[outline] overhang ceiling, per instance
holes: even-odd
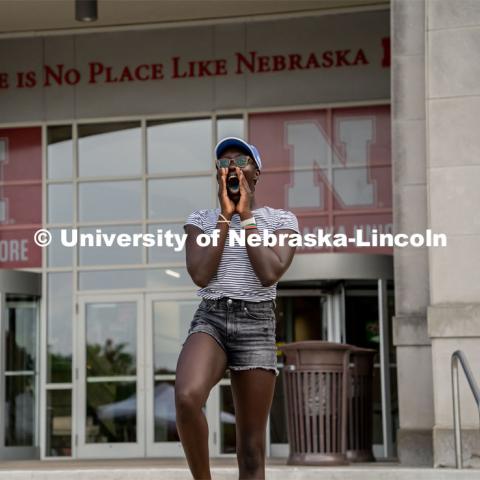
[[[389,5],[389,0],[221,0],[98,0],[98,20],[92,23],[75,21],[75,7],[74,0],[0,0],[0,34],[38,32],[89,28],[121,26],[140,24],[218,19],[271,14],[277,14],[336,8],[357,7],[368,5]]]

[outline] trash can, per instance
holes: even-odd
[[[372,451],[372,432],[373,414],[372,393],[373,371],[375,350],[350,346],[351,350],[350,355],[350,382],[348,396],[347,458],[352,462],[367,462],[374,461],[374,457]]]
[[[347,449],[347,399],[349,358],[350,346],[331,342],[311,340],[290,343],[281,346],[285,355],[284,380],[287,427],[290,449],[287,465],[343,465],[348,464],[346,453]]]

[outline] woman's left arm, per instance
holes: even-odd
[[[262,246],[250,246],[247,241],[246,247],[251,264],[257,276],[264,287],[270,286],[277,282],[288,268],[292,262],[296,247],[292,247],[287,244],[283,246],[279,246],[277,241],[277,245],[272,247]],[[286,234],[293,233],[293,230],[281,229],[272,233],[278,237],[279,234]],[[255,233],[259,234],[257,229],[250,229],[246,231],[246,237]]]
[[[296,248],[287,244],[280,246],[278,240],[279,235],[295,233],[290,229],[279,229],[272,233],[277,237],[276,245],[271,247],[262,245],[258,246],[250,246],[247,240],[246,246],[248,254],[252,267],[263,286],[267,287],[272,285],[278,281],[291,264]],[[253,217],[250,207],[250,202],[253,194],[250,189],[241,169],[237,168],[237,173],[239,177],[241,197],[236,207],[236,212],[240,215],[241,221]],[[259,233],[257,229],[246,229],[246,238],[251,235]]]

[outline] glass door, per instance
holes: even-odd
[[[394,432],[398,429],[398,405],[396,383],[396,358],[391,330],[389,326],[394,315],[394,297],[393,286],[389,289],[384,285],[384,293],[381,288],[383,280],[376,281],[364,281],[350,282],[346,287],[345,305],[346,313],[346,342],[360,347],[372,349],[377,351],[374,361],[372,402],[373,414],[373,448],[374,456],[378,459],[395,458]]]
[[[184,457],[184,452],[177,434],[174,392],[176,366],[183,342],[186,337],[189,326],[200,301],[194,292],[178,294],[153,294],[146,297],[147,322],[146,335],[146,382],[147,456],[168,457]],[[209,428],[209,452],[212,457],[236,457],[235,440],[235,416],[229,374],[227,370],[224,376],[217,385],[213,387],[203,410],[206,416]]]
[[[76,370],[78,409],[78,458],[119,458],[144,456],[144,398],[143,297],[139,295],[104,296],[83,297],[79,298],[78,341],[78,366]]]
[[[185,294],[154,294],[146,296],[147,325],[146,330],[146,380],[147,384],[146,399],[146,412],[147,456],[185,457],[176,428],[175,398],[174,394],[176,365],[185,338],[191,321],[199,303],[199,298],[189,292]]]
[[[6,293],[2,295],[4,303],[2,319],[3,333],[2,347],[0,351],[4,353],[3,361],[4,367],[3,379],[0,398],[3,407],[0,416],[3,420],[1,427],[4,451],[0,458],[18,458],[36,456],[35,450],[38,443],[38,374],[38,350],[39,296]]]

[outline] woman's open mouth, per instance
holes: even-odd
[[[228,175],[227,180],[227,187],[230,192],[234,194],[239,192],[240,187],[239,186],[239,179],[236,173],[232,173]]]

